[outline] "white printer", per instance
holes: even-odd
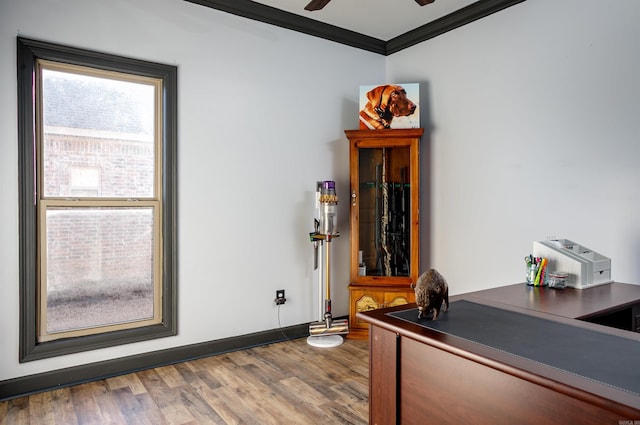
[[[558,240],[536,241],[533,242],[533,256],[547,258],[547,269],[549,272],[556,271],[568,272],[567,282],[567,286],[573,288],[582,289],[611,282],[611,260],[608,258],[592,250],[566,239],[556,239]]]

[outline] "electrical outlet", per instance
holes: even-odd
[[[275,301],[276,305],[280,305],[285,304],[286,300],[285,295],[285,290],[283,289],[279,290],[276,290],[276,297],[274,301]]]

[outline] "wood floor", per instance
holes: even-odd
[[[368,420],[368,341],[345,340],[344,344],[335,348],[317,348],[307,345],[306,339],[302,338],[148,370],[75,386],[18,398],[0,403],[0,425],[19,424],[43,425],[48,424],[133,424],[137,425],[182,424],[366,424]]]

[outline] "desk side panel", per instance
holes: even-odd
[[[508,374],[406,337],[401,337],[399,351],[399,376],[400,402],[398,407],[401,424],[438,423],[511,424],[576,423],[589,425],[616,424],[623,420],[637,420],[639,417],[625,417],[635,412],[624,412],[614,408],[610,410],[571,397],[564,394]]]
[[[375,326],[370,326],[369,345],[370,349],[369,358],[369,423],[375,425],[387,425],[396,423],[397,389],[397,356],[398,334]]]

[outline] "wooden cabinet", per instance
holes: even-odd
[[[363,338],[367,336],[368,324],[355,315],[359,312],[363,312],[415,302],[415,297],[413,289],[396,286],[361,286],[352,284],[349,288],[350,302],[350,311],[349,315],[350,319],[350,338]]]
[[[349,326],[349,338],[368,338],[368,325],[355,317],[358,312],[414,302],[414,293],[410,286],[418,279],[419,261],[419,143],[424,129],[391,129],[387,130],[345,130],[350,146],[350,283],[349,287],[350,303]]]

